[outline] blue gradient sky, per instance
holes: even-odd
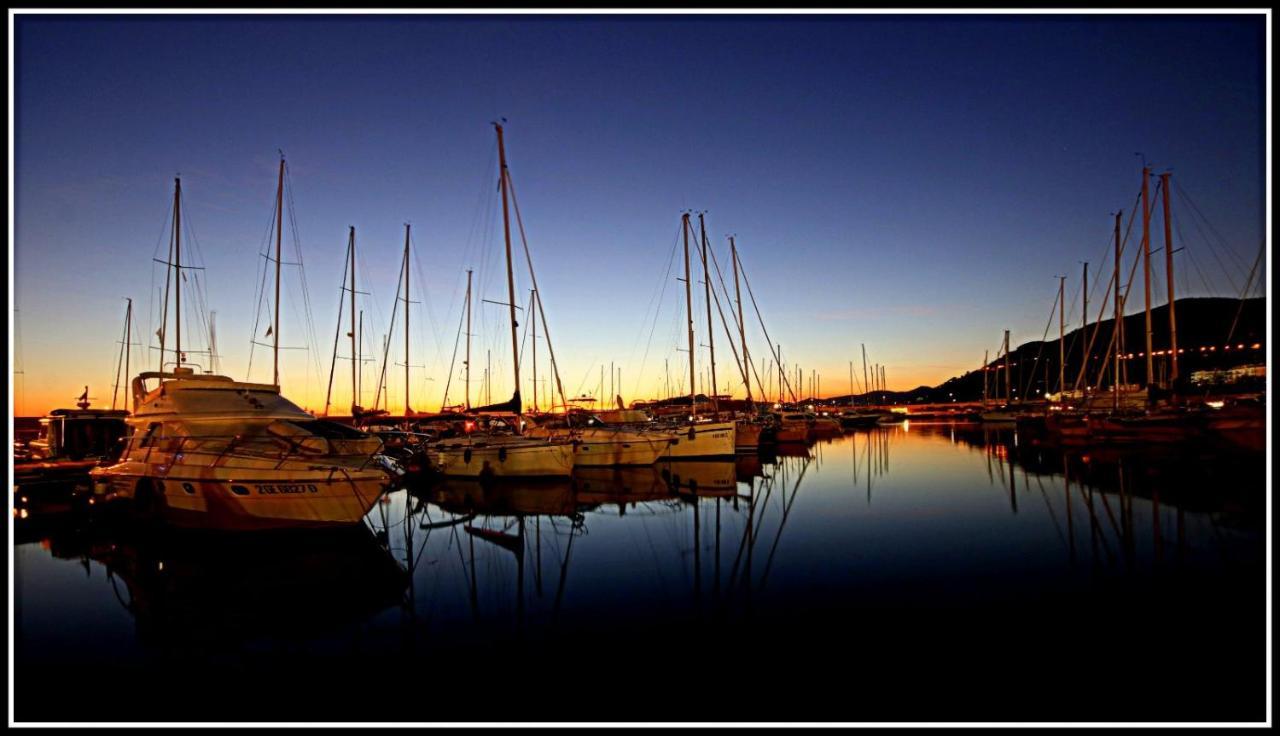
[[[887,369],[890,389],[930,384],[975,367],[1008,327],[1015,343],[1041,337],[1061,274],[1068,274],[1068,304],[1083,261],[1107,258],[1113,210],[1131,207],[1140,182],[1140,150],[1158,171],[1168,168],[1210,221],[1247,268],[1264,237],[1264,17],[644,17],[20,17],[16,19],[15,307],[21,332],[18,415],[68,404],[84,386],[109,405],[125,297],[134,297],[142,334],[155,331],[163,274],[155,266],[175,175],[180,172],[225,374],[245,378],[263,245],[274,204],[277,147],[286,152],[314,322],[314,347],[283,353],[285,393],[313,409],[323,406],[348,224],[357,226],[367,352],[386,332],[407,220],[414,227],[412,354],[415,410],[438,409],[460,317],[465,267],[476,268],[476,297],[506,300],[494,133],[488,122],[505,115],[508,155],[567,394],[595,393],[601,364],[621,366],[625,400],[661,394],[667,358],[673,382],[688,374],[682,329],[683,285],[670,274],[656,319],[654,309],[684,209],[706,210],[711,241],[727,268],[726,235],[734,232],[766,322],[787,363],[822,373],[822,394],[844,393],[860,342]],[[476,304],[473,378],[477,383],[492,349],[495,400],[510,395],[510,340],[499,306]],[[1233,293],[1187,214],[1181,243],[1203,268],[1209,290],[1180,253],[1179,296]],[[286,268],[283,345],[307,346],[297,268]],[[735,371],[717,323],[718,383]],[[339,366],[333,402],[350,405],[349,367]],[[270,354],[257,348],[251,379],[270,381]],[[390,404],[403,406],[403,368],[392,366]],[[694,296],[700,344],[706,315],[699,293]],[[753,356],[764,355],[763,340],[751,319]],[[518,261],[520,299],[528,299],[528,279]],[[391,361],[404,361],[398,323]],[[375,368],[364,379],[370,405]]]

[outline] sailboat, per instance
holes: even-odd
[[[432,443],[426,449],[426,457],[435,470],[447,477],[486,478],[568,477],[573,473],[575,448],[573,442],[560,437],[540,437],[524,436],[524,420],[521,414],[520,371],[510,227],[508,208],[509,173],[506,160],[502,124],[494,123],[498,142],[500,185],[503,209],[503,218],[512,345],[512,360],[515,390],[509,403],[471,409],[472,413],[498,412],[514,414],[514,420],[510,426],[512,434],[487,434],[473,433]]]
[[[654,431],[670,436],[672,440],[663,455],[663,460],[700,459],[735,456],[736,450],[736,421],[699,420],[697,408],[695,350],[693,323],[691,277],[689,254],[689,214],[685,212],[682,216],[686,297],[686,307],[690,392],[689,396],[690,410],[687,421],[662,426]]]
[[[276,219],[276,294],[273,384],[241,382],[226,376],[196,373],[186,362],[181,341],[181,181],[175,179],[170,261],[166,261],[175,290],[175,340],[172,369],[166,370],[167,297],[160,335],[160,370],[142,372],[132,380],[133,414],[126,420],[131,432],[116,462],[90,471],[95,495],[107,500],[128,500],[143,519],[226,530],[358,525],[386,488],[390,476],[371,462],[382,443],[370,435],[334,422],[317,419],[281,395],[279,375],[279,279],[284,159],[280,159]]]
[[[1143,387],[1137,391],[1125,391],[1121,377],[1124,329],[1123,310],[1124,298],[1119,295],[1120,259],[1119,216],[1116,222],[1116,300],[1114,333],[1110,350],[1115,357],[1115,374],[1113,378],[1113,405],[1110,414],[1090,414],[1086,421],[1091,439],[1102,442],[1179,443],[1203,438],[1205,430],[1205,417],[1202,411],[1168,405],[1157,407],[1152,401],[1160,388],[1155,380],[1152,317],[1151,309],[1150,222],[1152,213],[1149,201],[1150,166],[1144,166],[1142,172],[1141,200],[1142,206],[1142,240],[1140,258],[1143,274],[1144,298],[1145,348],[1142,352],[1145,362]],[[1161,174],[1160,190],[1163,194],[1166,276],[1168,296],[1170,355],[1173,382],[1177,377],[1177,345],[1169,191],[1170,173]]]
[[[1004,360],[1005,386],[1005,405],[992,409],[984,409],[980,414],[981,421],[985,423],[1014,423],[1017,418],[1017,412],[1012,409],[1011,386],[1009,330],[1005,330],[1002,346]],[[997,367],[996,377],[997,389],[999,384],[999,370]],[[997,364],[1001,358],[997,354]]]
[[[666,434],[633,429],[623,426],[609,426],[594,417],[588,416],[585,420],[579,419],[579,414],[571,413],[563,416],[550,415],[539,418],[536,425],[526,429],[526,436],[533,437],[556,438],[572,442],[574,446],[574,466],[581,467],[649,466],[654,464],[667,450],[674,438]]]

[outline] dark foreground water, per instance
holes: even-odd
[[[370,721],[805,721],[1262,721],[1265,715],[1266,498],[1264,457],[1055,448],[1024,434],[972,425],[912,425],[850,434],[768,458],[670,468],[684,487],[674,490],[655,469],[581,473],[570,483],[489,488],[464,484],[394,491],[354,533],[259,536],[145,532],[121,521],[38,512],[15,523],[15,718],[19,721],[207,720]]]

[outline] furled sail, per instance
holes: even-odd
[[[474,414],[485,413],[509,413],[520,414],[522,407],[520,392],[517,389],[509,401],[485,406],[476,406],[466,410],[466,413]]]

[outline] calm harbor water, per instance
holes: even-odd
[[[203,720],[608,721],[1261,720],[1265,718],[1266,493],[1264,457],[1133,450],[1061,449],[1009,427],[912,423],[851,433],[765,458],[642,469],[579,471],[572,482],[492,487],[463,483],[395,490],[351,533],[236,536],[146,531],[120,520],[40,512],[15,522],[15,718],[20,721]]]

